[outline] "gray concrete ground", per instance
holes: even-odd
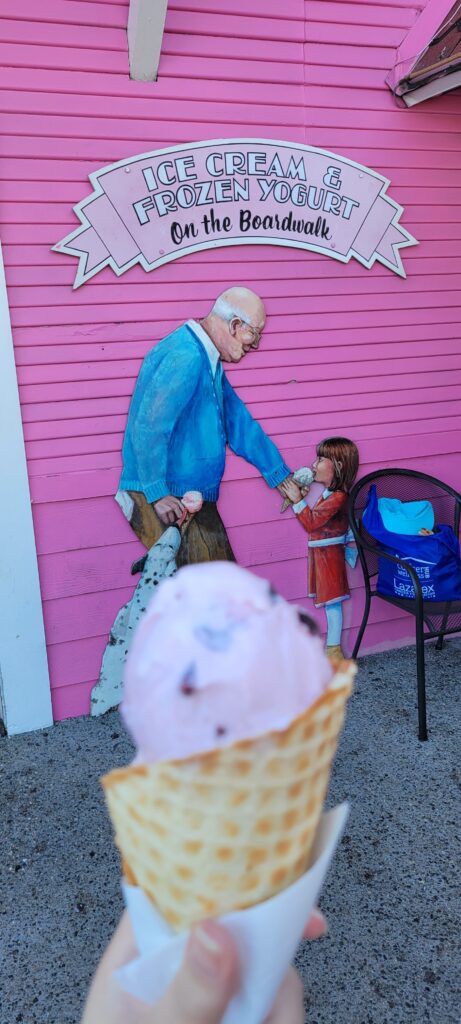
[[[306,986],[306,1020],[311,1024],[453,1024],[461,1022],[460,895],[460,671],[461,639],[447,644],[442,652],[426,650],[430,738],[424,745],[416,737],[415,661],[413,648],[364,658],[330,785],[329,806],[349,798],[353,812],[330,872],[321,901],[330,923],[329,937],[301,949],[297,962]],[[49,730],[0,741],[2,824],[1,930],[4,952],[0,1024],[77,1024],[91,973],[121,912],[117,859],[98,781],[101,773],[130,760],[132,749],[115,711],[98,720],[82,719],[64,722]]]

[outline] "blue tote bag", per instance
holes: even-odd
[[[387,553],[404,560],[418,575],[424,600],[440,602],[461,600],[461,567],[460,546],[452,528],[446,525],[436,525],[434,535],[422,536],[391,532],[385,527],[378,505],[376,486],[371,485],[362,520],[364,526],[368,533],[375,538]],[[409,599],[415,599],[415,591],[411,576],[403,566],[383,558],[379,559],[377,591],[385,596]]]

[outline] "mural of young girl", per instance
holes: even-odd
[[[342,437],[329,437],[322,441],[316,448],[317,457],[313,464],[314,482],[323,484],[324,490],[313,508],[309,508],[304,497],[308,488],[301,489],[293,479],[284,482],[284,491],[293,504],[293,510],[302,526],[309,535],[308,578],[308,596],[314,598],[315,607],[325,607],[327,622],[327,634],[326,649],[330,656],[342,657],[341,638],[343,620],[342,603],[351,596],[346,573],[346,545],[348,541],[347,497],[358,470],[359,458],[357,447],[350,439]],[[356,552],[347,560],[355,564]]]

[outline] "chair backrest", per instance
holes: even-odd
[[[361,522],[364,509],[367,503],[370,486],[376,484],[378,499],[384,497],[397,498],[403,501],[429,500],[433,506],[436,524],[446,524],[452,527],[457,537],[459,536],[461,505],[461,495],[450,486],[428,475],[407,469],[391,468],[371,473],[360,479],[351,490],[348,503],[349,521],[358,545],[360,559],[365,574],[371,577],[378,573],[378,552],[369,551],[359,545],[362,537],[374,548],[378,548],[377,541],[367,533]]]

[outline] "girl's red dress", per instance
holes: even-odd
[[[347,504],[347,494],[342,491],[333,491],[325,497],[321,496],[313,508],[307,507],[296,515],[303,527],[309,533],[308,586],[309,596],[314,598],[316,608],[351,597],[346,572],[344,541],[323,546],[312,546],[312,542],[334,538],[344,538],[348,529]]]

